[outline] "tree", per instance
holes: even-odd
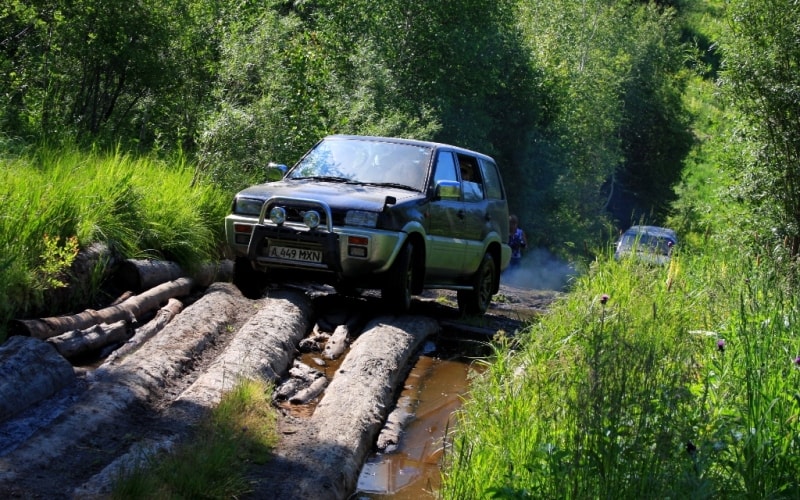
[[[800,253],[800,43],[800,11],[795,3],[778,0],[736,0],[729,3],[728,17],[729,31],[722,45],[723,61],[720,82],[724,93],[741,115],[742,125],[730,142],[744,145],[741,164],[731,166],[740,169],[741,191],[761,219],[760,231],[768,230],[786,241],[789,254],[796,258]]]

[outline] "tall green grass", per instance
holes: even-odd
[[[49,149],[45,147],[23,156],[0,158],[0,244],[4,250],[0,259],[0,340],[5,338],[8,319],[35,313],[47,313],[46,293],[55,282],[69,280],[69,259],[59,259],[60,254],[68,253],[70,241],[77,241],[79,249],[97,242],[106,243],[124,257],[155,257],[174,260],[188,268],[218,256],[223,236],[223,219],[228,209],[231,195],[208,184],[192,184],[193,169],[179,159],[172,162],[153,158],[139,158],[115,152],[107,153],[59,149]]]
[[[708,247],[703,254],[678,253],[668,267],[650,267],[628,259],[619,263],[606,255],[575,283],[573,291],[515,342],[498,345],[487,373],[473,384],[472,395],[462,411],[447,461],[441,493],[444,498],[712,498],[724,497],[798,498],[800,470],[800,379],[797,298],[780,274],[735,250]]]

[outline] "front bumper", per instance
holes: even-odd
[[[288,221],[278,226],[265,217],[266,208],[275,200],[268,200],[259,217],[232,214],[225,218],[226,240],[235,257],[246,257],[258,269],[264,271],[271,269],[294,269],[335,274],[340,278],[356,281],[366,281],[371,275],[383,273],[389,269],[406,238],[405,232],[383,230],[370,228],[333,225],[330,209],[323,203],[317,202],[325,215],[325,224],[315,229],[310,229],[301,223]],[[302,260],[284,258],[272,249],[280,249],[284,256],[288,254],[295,257],[316,255],[320,258]],[[280,202],[292,203],[293,199],[281,198]],[[299,200],[308,205],[310,200]]]

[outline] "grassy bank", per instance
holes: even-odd
[[[798,300],[779,272],[763,264],[760,255],[748,256],[736,248],[706,248],[700,253],[682,252],[666,267],[649,267],[602,257],[551,312],[513,344],[499,346],[487,375],[474,384],[472,395],[461,416],[448,460],[443,490],[444,498],[712,498],[798,498],[800,469],[800,392],[800,338],[797,334]]]
[[[0,158],[0,199],[4,208],[0,224],[0,244],[4,250],[0,263],[0,343],[7,337],[6,325],[10,319],[27,315],[52,313],[46,300],[47,292],[65,285],[70,279],[68,271],[79,249],[96,242],[106,243],[125,257],[154,257],[172,259],[188,267],[218,256],[223,227],[222,221],[228,209],[231,195],[204,183],[192,185],[193,169],[178,159],[172,162],[150,158],[136,158],[121,154],[90,153],[42,148],[26,156]],[[96,290],[100,282],[90,284],[90,290]]]

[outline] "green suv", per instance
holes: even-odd
[[[448,289],[457,291],[459,308],[465,314],[484,314],[499,286],[499,275],[509,262],[507,198],[497,165],[491,157],[466,149],[438,143],[396,138],[342,135],[332,135],[320,140],[278,181],[252,186],[238,193],[225,220],[226,239],[235,259],[235,281],[245,289],[262,284],[267,279],[302,278],[330,284],[340,290],[381,289],[382,298],[396,310],[407,311],[413,295],[425,289]]]

